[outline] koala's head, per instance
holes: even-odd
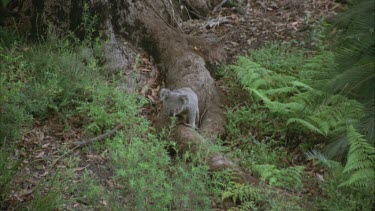
[[[161,89],[160,94],[160,100],[163,101],[164,108],[168,115],[170,116],[174,116],[182,112],[189,101],[188,96],[184,94],[180,94],[171,92],[169,89]]]

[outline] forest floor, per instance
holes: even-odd
[[[323,16],[330,18],[334,17],[341,8],[334,0],[313,0],[309,1],[287,0],[271,1],[268,5],[267,1],[259,1],[255,4],[239,8],[232,8],[224,7],[215,12],[211,13],[207,19],[195,19],[182,23],[180,29],[184,33],[192,35],[206,35],[212,33],[218,36],[228,56],[227,63],[233,63],[237,55],[246,55],[249,49],[257,49],[265,43],[273,41],[294,42],[305,42],[315,30],[314,26],[320,22]],[[24,158],[23,163],[27,164],[16,176],[15,185],[19,187],[6,200],[9,207],[16,207],[19,203],[28,201],[32,199],[38,186],[39,181],[43,181],[46,175],[51,175],[60,169],[68,169],[70,164],[75,167],[71,170],[73,182],[79,184],[84,172],[87,172],[100,180],[101,185],[110,188],[116,185],[111,179],[112,174],[105,165],[108,158],[106,151],[90,150],[82,150],[68,151],[72,143],[83,138],[82,120],[81,116],[73,116],[68,118],[66,122],[62,122],[58,117],[50,117],[43,121],[35,121],[31,130],[18,141],[15,155]],[[147,90],[140,88],[139,93],[146,96],[151,102],[156,102],[161,79],[158,77],[156,65],[152,63],[152,60],[145,51],[141,56],[139,68],[148,78]],[[305,174],[315,175],[318,170],[309,167],[310,163],[303,160],[304,154],[297,149],[289,153],[294,156],[291,162],[305,165]],[[149,119],[153,119],[160,110],[160,106],[150,102],[141,113]],[[320,194],[316,182],[310,181],[305,184],[305,194],[310,195]],[[82,200],[80,203],[66,204],[66,209],[76,209],[86,203]],[[65,159],[64,155],[67,151],[74,157],[71,161],[59,162]],[[226,93],[226,85],[219,79],[216,84]],[[75,191],[64,196],[65,200],[77,197]],[[305,44],[314,47],[315,42],[309,42]],[[101,204],[106,205],[108,201],[102,200]],[[231,106],[230,101],[224,101]],[[46,193],[49,188],[45,187]]]

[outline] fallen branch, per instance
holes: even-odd
[[[54,161],[51,166],[52,167],[61,159],[71,153],[76,149],[87,145],[98,141],[103,140],[114,135],[117,131],[123,128],[123,125],[117,125],[115,128],[107,132],[106,133],[91,139],[87,140],[78,141],[73,143],[75,145],[76,145],[75,147],[69,150],[55,160]]]
[[[220,9],[223,5],[223,4],[227,2],[227,0],[224,0],[216,6],[214,7],[213,12],[215,12]]]
[[[123,126],[122,125],[118,125],[113,129],[111,130],[106,133],[91,139],[87,140],[85,140],[74,142],[74,145],[81,147],[98,141],[103,140],[109,137],[114,135],[117,131],[123,128]]]
[[[207,21],[207,23],[203,26],[202,27],[202,28],[209,29],[214,28],[220,25],[220,24],[231,23],[232,21],[227,18],[230,16],[225,16],[227,17],[220,17]]]

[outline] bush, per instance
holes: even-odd
[[[82,101],[86,101],[93,95],[87,91],[104,78],[100,76],[100,70],[97,65],[96,59],[93,56],[83,59],[76,55],[75,48],[67,39],[63,40],[49,40],[46,42],[31,46],[21,39],[11,38],[10,33],[0,28],[0,43],[5,45],[0,46],[0,86],[1,90],[0,101],[0,139],[6,138],[10,140],[17,138],[22,133],[21,129],[27,126],[32,118],[37,118],[41,119],[45,118],[53,112],[75,112],[75,107]],[[88,48],[84,46],[78,46],[77,49]]]

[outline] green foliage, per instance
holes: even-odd
[[[165,170],[170,163],[170,160],[165,149],[163,147],[163,142],[155,139],[147,140],[136,137],[128,137],[123,134],[115,138],[110,145],[113,164],[115,168],[115,178],[117,182],[125,187],[121,191],[123,195],[128,195],[130,206],[138,210],[162,210],[166,208],[172,199],[172,189],[171,184],[167,181],[168,176]],[[123,141],[128,139],[132,139],[128,144]]]
[[[252,206],[249,208],[253,209],[257,209],[256,208],[254,201],[261,201],[263,192],[259,189],[253,187],[249,185],[234,183],[232,186],[227,188],[225,192],[223,192],[222,196],[222,200],[228,199],[228,198],[232,200],[235,204],[237,201],[246,202],[253,202],[251,203],[247,203],[246,206]]]
[[[173,207],[178,210],[210,210],[212,189],[208,187],[212,180],[209,177],[209,167],[204,165],[200,165],[196,166],[191,164],[185,164],[185,161],[180,161],[173,167],[171,169],[173,172],[172,178],[173,192]]]
[[[27,126],[32,118],[45,118],[53,112],[65,112],[69,109],[72,114],[79,101],[86,101],[92,93],[86,92],[93,86],[101,80],[100,71],[97,65],[97,61],[93,56],[89,57],[84,60],[76,55],[74,45],[67,40],[48,40],[47,42],[36,45],[30,46],[25,42],[14,38],[11,43],[7,43],[4,47],[0,46],[0,85],[1,89],[0,102],[0,140],[6,137],[11,140],[18,137],[22,128]],[[9,33],[0,28],[0,34],[5,36],[0,38],[0,44],[10,40]],[[77,49],[87,48],[86,47],[77,45]]]
[[[323,92],[315,89],[296,76],[285,74],[281,74],[265,68],[259,64],[251,60],[251,57],[238,57],[237,64],[230,66],[236,73],[243,87],[256,97],[258,102],[262,102],[267,109],[280,121],[287,126],[284,130],[289,129],[304,133],[309,132],[320,134],[324,136],[333,136],[345,130],[347,121],[357,121],[363,114],[363,106],[355,100],[351,100],[339,95],[327,95]],[[313,57],[310,64],[309,60],[303,67],[305,74],[311,76],[314,72],[314,68],[319,68],[324,65],[316,65],[318,59]],[[330,63],[325,63],[325,69],[331,69],[326,65]],[[325,54],[328,56],[333,54]],[[323,102],[324,97],[327,97]],[[319,101],[319,106],[316,105]]]
[[[338,73],[337,66],[334,53],[331,51],[321,51],[314,56],[308,60],[308,62],[302,65],[300,70],[299,77],[303,82],[317,89],[319,89],[327,84],[332,77]]]
[[[63,186],[60,182],[59,180],[61,175],[60,175],[58,171],[57,170],[49,182],[45,181],[39,181],[39,182],[35,190],[35,194],[34,195],[35,199],[31,201],[30,208],[32,210],[38,210],[45,211],[49,210],[56,209],[62,206],[62,202],[61,204],[62,199],[61,194]]]
[[[25,103],[25,95],[23,95],[21,90],[24,85],[20,82],[14,83],[9,83],[10,77],[15,77],[10,75],[9,79],[3,72],[0,75],[0,140],[3,140],[7,139],[12,140],[19,137],[22,133],[21,129],[24,125],[28,125],[31,119],[31,115],[27,111]]]
[[[97,178],[92,178],[88,171],[85,171],[81,177],[82,181],[77,186],[77,190],[75,191],[79,191],[79,197],[89,205],[93,207],[96,206],[100,206],[99,204],[99,200],[97,199],[103,200],[107,198],[107,194],[104,189],[104,187],[100,185],[98,180],[95,179]]]
[[[318,160],[325,167],[327,167],[327,171],[324,176],[324,180],[319,184],[326,195],[327,195],[328,199],[322,198],[317,201],[318,205],[321,209],[328,210],[371,210],[374,203],[375,203],[374,190],[372,182],[365,184],[365,188],[361,187],[354,183],[348,183],[353,177],[352,172],[345,172],[342,164],[336,161],[330,160],[320,153],[315,151],[308,153],[308,158]],[[365,191],[358,191],[360,190],[367,190]],[[370,178],[365,178],[366,180]]]
[[[1,0],[0,3],[0,7],[4,7],[8,4],[10,0]]]
[[[352,0],[347,10],[339,15],[336,20],[334,27],[339,30],[335,38],[337,41],[334,45],[335,58],[338,65],[337,73],[331,77],[324,89],[330,92],[339,92],[351,98],[362,102],[366,108],[366,114],[356,126],[361,133],[365,135],[367,141],[374,146],[375,142],[375,129],[374,125],[375,113],[375,98],[373,91],[375,88],[375,75],[374,71],[375,67],[375,46],[374,33],[375,25],[373,20],[375,19],[375,6],[372,0]]]
[[[109,85],[104,84],[87,88],[87,92],[96,94],[87,102],[82,102],[78,109],[83,114],[88,118],[89,123],[87,128],[90,132],[97,133],[101,133],[106,130],[113,129],[116,125],[120,124],[124,126],[126,130],[133,132],[147,132],[145,127],[135,126],[141,124],[148,124],[137,116],[140,108],[145,102],[143,98],[139,98],[134,94],[124,93],[118,89],[117,90],[115,85]],[[138,131],[139,129],[143,131]]]
[[[138,210],[166,210],[171,208],[181,210],[187,209],[192,210],[209,210],[211,205],[211,198],[213,193],[218,193],[220,189],[214,184],[223,184],[223,178],[216,175],[213,180],[209,176],[208,166],[193,164],[186,164],[183,158],[176,158],[173,167],[166,148],[168,142],[160,140],[150,134],[146,136],[140,133],[130,136],[126,133],[117,135],[114,139],[107,143],[110,149],[111,161],[115,174],[114,178],[117,184],[123,188],[116,190],[116,194],[126,196],[128,200],[127,208],[132,208]]]
[[[222,194],[222,200],[231,199],[234,203],[238,203],[239,205],[231,208],[230,210],[266,210],[302,210],[298,203],[298,199],[294,197],[289,197],[285,196],[281,193],[265,187],[256,187],[246,184],[231,183]]]
[[[241,148],[249,146],[247,143],[251,141],[250,135],[255,133],[254,128],[258,131],[265,135],[270,135],[275,131],[272,121],[268,120],[275,118],[267,110],[259,108],[257,109],[257,105],[246,105],[237,109],[231,109],[226,112],[227,121],[226,128],[228,134],[227,141],[231,141],[230,145],[236,145]],[[233,142],[235,138],[238,141]]]
[[[279,187],[296,189],[297,188],[302,188],[301,174],[302,174],[304,167],[302,166],[296,166],[290,167],[283,169],[277,169],[277,167],[276,166],[267,164],[268,165],[254,165],[252,169],[260,176],[262,180],[267,181],[269,185]]]
[[[340,33],[339,34],[335,52],[338,64],[339,73],[334,76],[328,85],[328,90],[341,91],[348,95],[364,101],[374,100],[373,90],[375,89],[374,81],[375,73],[374,74],[375,63],[374,59],[375,55],[375,48],[374,31],[375,27],[374,23],[375,15],[375,6],[372,0],[362,0],[360,1],[352,1],[352,4],[347,11],[346,11],[339,16],[334,26],[338,28]]]
[[[353,186],[359,188],[363,188],[371,190],[374,190],[375,188],[373,181],[375,181],[375,148],[366,141],[361,134],[356,131],[353,126],[349,126],[347,131],[348,135],[348,139],[350,143],[350,145],[347,162],[343,172],[351,174],[350,178],[341,185],[346,186]]]
[[[18,170],[21,165],[23,160],[21,159],[15,159],[17,160],[12,159],[12,152],[14,149],[14,147],[9,147],[5,145],[7,143],[3,142],[5,143],[0,143],[1,144],[0,149],[0,173],[1,171],[0,178],[0,209],[3,209],[3,200],[9,193],[10,189],[10,185],[12,180],[18,171]]]
[[[292,48],[291,44],[287,43],[269,43],[265,44],[263,48],[256,50],[249,50],[249,58],[253,61],[266,69],[273,71],[277,73],[284,73],[289,75],[293,75],[298,73],[298,68],[302,65],[304,60],[306,56],[304,52],[295,48]]]
[[[362,125],[362,119],[367,116],[365,105],[358,101],[337,93],[327,92],[323,89],[338,73],[337,55],[329,51],[324,51],[317,53],[310,58],[301,58],[301,62],[291,62],[287,59],[292,67],[284,70],[274,70],[275,66],[282,69],[282,65],[270,65],[261,59],[253,59],[254,55],[259,55],[255,50],[249,57],[238,57],[236,64],[230,66],[244,90],[248,91],[250,95],[249,101],[243,106],[228,112],[228,136],[231,146],[238,146],[243,150],[232,153],[241,159],[243,165],[251,169],[269,184],[285,188],[297,188],[297,190],[302,187],[301,176],[304,168],[298,167],[280,168],[280,160],[286,156],[277,156],[272,159],[258,162],[257,158],[272,155],[272,152],[257,147],[256,138],[261,138],[267,140],[271,137],[288,137],[288,133],[306,136],[306,139],[320,136],[323,140],[328,138],[345,137],[336,148],[346,151],[350,145],[348,162],[345,168],[338,162],[330,160],[317,153],[310,154],[311,157],[317,157],[329,167],[325,181],[321,184],[323,189],[330,198],[330,201],[318,198],[320,208],[331,210],[340,210],[348,208],[354,210],[359,208],[368,209],[374,201],[374,197],[369,192],[363,191],[373,189],[374,169],[373,146],[366,140],[367,136],[363,136],[346,125],[355,125],[359,128],[368,128],[366,135],[371,132],[370,124]],[[256,202],[251,201],[247,209],[251,208]],[[227,196],[241,196],[232,192]],[[265,54],[265,58],[272,58],[272,56]],[[268,145],[266,140],[261,145]],[[292,48],[285,52],[293,52]],[[273,52],[265,50],[260,50],[262,52]],[[275,145],[270,149],[279,147]],[[281,53],[275,58],[280,58]],[[373,202],[365,201],[366,198]],[[341,199],[344,204],[339,204]]]

